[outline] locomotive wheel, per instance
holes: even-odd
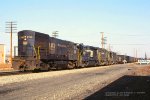
[[[81,68],[87,67],[87,64],[83,63],[85,64],[81,64],[80,67]]]
[[[41,63],[40,66],[39,70],[40,68],[40,70],[49,71],[50,69],[50,65],[45,63]]]
[[[45,64],[45,66],[47,70],[48,71],[52,70],[51,69],[49,64]]]
[[[25,70],[26,69],[23,68],[19,69],[19,72],[24,72]]]
[[[69,62],[67,66],[67,68],[71,69],[75,68],[75,63]]]
[[[32,71],[36,73],[41,71],[40,67],[39,69],[35,69]]]
[[[77,67],[76,66],[75,62],[74,64],[73,62],[73,68]]]
[[[48,71],[52,70],[51,69],[49,65],[48,67]]]

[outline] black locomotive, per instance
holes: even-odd
[[[77,52],[78,54],[77,44],[73,43],[73,42],[57,39],[49,36],[49,35],[42,33],[26,30],[18,32],[18,56],[15,56],[13,60],[13,66],[15,69],[26,70],[30,70],[39,69],[44,70],[52,68],[73,68],[78,65],[77,64],[78,57]]]
[[[86,46],[82,44],[75,43],[70,41],[63,40],[55,38],[43,33],[27,30],[22,31],[18,32],[18,49],[15,48],[15,56],[18,52],[18,55],[13,57],[13,68],[15,69],[24,71],[25,70],[38,70],[36,69],[45,70],[49,70],[54,68],[57,69],[74,68],[91,66],[95,66],[112,64],[116,64],[118,62],[117,58],[118,60],[117,54],[113,52],[110,52],[105,49],[100,48],[91,46]],[[129,56],[128,60],[130,58]]]

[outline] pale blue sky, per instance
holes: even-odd
[[[112,50],[121,54],[127,54],[133,56],[135,56],[134,50],[137,49],[139,57],[144,57],[145,51],[149,57],[150,55],[150,40],[149,42],[150,34],[150,27],[149,29],[150,23],[150,0],[1,0],[0,3],[0,44],[2,43],[6,44],[8,50],[9,48],[9,34],[5,32],[5,21],[17,21],[18,31],[25,30],[32,30],[46,33],[50,35],[54,31],[59,31],[59,38],[68,40],[73,41],[79,43],[83,43],[87,45],[91,45],[101,47],[100,42],[101,37],[100,32],[104,32],[107,39],[107,43],[111,45]],[[14,36],[14,45],[17,45],[17,38],[15,33]],[[136,45],[138,44],[145,44],[143,45]]]

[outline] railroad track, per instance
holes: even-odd
[[[24,74],[34,73],[30,71],[25,72],[15,71],[8,71],[6,72],[0,72],[0,77],[5,76],[17,75]]]
[[[24,71],[26,72],[22,71],[16,71],[18,70],[14,71],[0,71],[0,77],[5,76],[17,75],[24,74],[29,74],[36,73],[49,72],[47,71]],[[52,69],[49,71],[58,71],[58,69]],[[94,68],[92,67],[85,67],[88,68]],[[71,69],[67,69],[65,70],[69,70]],[[79,67],[78,69],[80,69]],[[62,70],[61,68],[60,70]],[[101,65],[101,67],[102,67],[102,66]]]
[[[17,75],[24,74],[29,74],[36,73],[49,72],[47,71],[3,71],[1,72],[0,70],[0,77],[5,76]],[[56,70],[52,69],[54,70],[51,71],[58,71]]]

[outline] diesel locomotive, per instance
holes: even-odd
[[[29,30],[24,30],[19,32],[18,33],[18,47],[15,47],[14,52],[15,52],[13,60],[12,67],[17,70],[23,71],[28,70],[42,70],[59,69],[74,68],[92,66],[96,66],[112,64],[116,64],[118,62],[117,58],[118,60],[117,54],[114,52],[110,52],[105,49],[100,48],[91,46],[87,46],[82,44],[75,43],[70,41],[62,40],[57,38],[51,37],[47,34],[42,33]]]

